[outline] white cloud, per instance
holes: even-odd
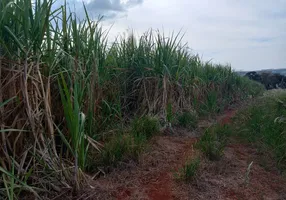
[[[156,29],[164,29],[165,33],[174,31],[178,32],[182,28],[186,33],[184,39],[194,51],[202,55],[205,60],[213,59],[213,61],[221,63],[231,63],[233,68],[238,69],[250,70],[272,68],[286,68],[286,0],[193,0],[129,0],[129,4],[125,2],[121,1],[125,14],[118,17],[110,18],[104,22],[106,29],[112,22],[114,24],[111,30],[111,37],[115,37],[119,33],[125,32],[128,29],[134,29],[136,33],[141,34],[151,28]],[[120,2],[113,0],[108,0],[108,2]],[[89,0],[95,2],[101,0]]]
[[[106,19],[117,17],[123,14],[124,15],[128,10],[129,9],[135,6],[143,3],[143,0],[65,0],[56,0],[54,4],[53,5],[55,9],[66,2],[71,11],[76,11],[77,17],[82,18],[86,17],[85,16],[83,5],[84,4],[88,12],[91,17],[96,18],[99,16],[103,16],[104,15]]]

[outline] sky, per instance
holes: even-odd
[[[198,53],[203,60],[223,64],[231,64],[232,68],[236,70],[248,70],[286,68],[286,0],[83,0],[91,17],[95,19],[100,15],[104,15],[103,27],[107,29],[111,27],[109,38],[112,40],[119,34],[132,30],[139,35],[151,29],[163,31],[167,35],[173,31],[177,34],[180,30],[185,34],[183,42],[187,42],[193,53]],[[82,0],[67,0],[71,8],[75,9],[78,16],[83,17]],[[55,4],[60,4],[63,0],[58,0]]]

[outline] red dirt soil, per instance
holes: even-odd
[[[252,147],[243,144],[233,143],[227,146],[224,157],[219,161],[213,162],[204,159],[201,164],[198,177],[191,183],[186,183],[175,179],[174,174],[185,162],[190,157],[194,156],[196,153],[192,146],[200,135],[197,133],[178,129],[174,131],[178,134],[172,136],[168,135],[154,137],[150,142],[150,147],[141,157],[138,164],[130,163],[123,165],[104,177],[102,177],[92,183],[93,189],[88,191],[93,197],[82,199],[115,199],[119,200],[144,199],[154,200],[191,199],[209,199],[213,200],[220,199],[230,200],[241,199],[253,200],[258,199],[271,199],[276,200],[281,199],[286,199],[286,179],[279,175],[278,170],[273,167],[267,171],[259,165],[261,155],[258,155],[256,150]],[[236,110],[228,110],[224,115],[218,118],[218,122],[222,124],[229,124]],[[246,170],[252,160],[254,162],[249,175],[249,184],[246,184]]]
[[[181,133],[181,136],[157,136],[152,139],[150,143],[150,148],[140,157],[139,164],[129,163],[124,166],[114,169],[114,171],[107,175],[96,180],[92,184],[94,188],[93,192],[96,193],[93,199],[116,199],[120,200],[131,199],[148,199],[159,200],[184,199],[183,197],[188,194],[183,191],[177,191],[176,185],[177,183],[174,179],[174,173],[182,166],[186,159],[188,157],[193,154],[192,146],[196,140],[197,135],[189,133]]]
[[[219,123],[222,124],[222,125],[231,123],[231,118],[234,117],[234,116],[236,112],[236,110],[228,110],[221,118],[220,120],[219,118]]]

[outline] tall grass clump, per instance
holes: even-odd
[[[119,161],[130,158],[132,151],[131,147],[135,147],[131,145],[133,145],[133,139],[131,135],[125,134],[117,134],[112,137],[104,146],[104,147],[101,152],[99,159],[99,164],[105,166],[112,166],[116,165]]]
[[[237,136],[245,141],[253,144],[257,147],[260,152],[269,153],[275,158],[277,165],[280,169],[285,170],[286,164],[286,151],[285,147],[286,143],[285,131],[286,101],[286,96],[285,92],[279,93],[276,90],[277,94],[273,94],[267,95],[259,99],[252,104],[247,108],[239,112],[237,116],[235,117],[234,122],[235,133],[237,133]]]
[[[130,134],[135,138],[150,138],[157,129],[156,122],[143,116],[158,116],[159,120],[170,123],[174,114],[182,111],[217,112],[217,107],[231,104],[246,97],[259,94],[262,90],[261,86],[237,75],[230,67],[203,62],[198,55],[191,54],[186,44],[182,44],[182,34],[173,34],[166,36],[162,33],[151,30],[139,37],[132,34],[120,37],[109,45],[108,38],[108,31],[103,30],[100,24],[100,19],[96,21],[90,18],[84,6],[85,17],[80,19],[64,4],[57,8],[54,0],[0,0],[0,81],[0,115],[1,137],[0,154],[1,172],[5,171],[5,175],[0,180],[0,195],[10,199],[21,197],[24,191],[32,195],[50,198],[57,196],[63,187],[71,190],[73,195],[84,185],[85,175],[92,154],[96,157],[100,156],[107,143],[102,137],[119,124],[127,125],[134,120]],[[13,188],[17,186],[17,192],[13,193]],[[114,152],[107,156],[113,158]],[[115,143],[110,146],[119,145]]]
[[[159,133],[159,121],[154,117],[146,116],[145,116],[138,118],[134,119],[131,123],[131,133],[137,137],[141,135],[147,139],[151,138],[154,135],[158,133]]]
[[[120,163],[128,162],[130,160],[137,162],[140,154],[144,149],[145,148],[147,143],[147,139],[146,135],[142,134],[137,134],[135,135],[131,132],[125,132],[123,133],[118,133],[113,135],[105,144],[102,148],[100,153],[95,160],[94,164],[108,168],[109,167],[115,167]]]
[[[224,149],[226,145],[228,140],[228,136],[230,136],[232,132],[231,128],[227,125],[223,125],[217,124],[206,129],[203,135],[200,139],[195,145],[195,147],[201,151],[208,159],[213,161],[218,160],[220,159],[224,152]]]
[[[187,160],[182,168],[181,167],[177,173],[175,173],[175,178],[183,180],[187,182],[189,182],[193,180],[197,175],[200,165],[201,161],[199,157],[194,157],[196,158],[189,159]]]
[[[198,121],[198,117],[197,113],[193,112],[184,112],[180,114],[177,117],[178,125],[183,127],[186,128],[193,129],[197,127]]]

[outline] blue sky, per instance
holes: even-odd
[[[139,35],[151,28],[162,30],[166,33],[182,30],[185,34],[184,40],[195,53],[199,53],[204,60],[211,60],[217,63],[230,63],[235,70],[250,70],[274,68],[286,68],[286,0],[84,0],[91,16],[96,18],[100,15],[105,15],[105,20],[103,23],[104,28],[109,28],[113,24],[110,33],[111,39],[122,33],[132,29]],[[82,7],[82,1],[74,0],[68,1],[71,6],[75,4],[76,11],[79,16],[83,16]],[[56,4],[60,4],[63,0],[58,0]]]

